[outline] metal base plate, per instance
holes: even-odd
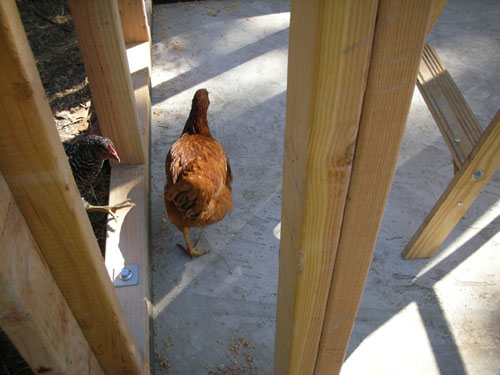
[[[139,281],[138,274],[139,276],[139,266],[137,265],[127,265],[122,268],[126,268],[128,269],[132,272],[132,276],[127,280],[123,280],[119,277],[122,270],[123,269],[114,269],[114,286],[117,287],[124,287],[129,286],[138,285]]]

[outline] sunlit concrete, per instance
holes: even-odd
[[[224,2],[204,1],[155,6],[153,10],[152,140],[151,161],[152,244],[151,253],[153,337],[154,343],[153,374],[191,375],[206,374],[272,374],[280,225],[282,165],[286,94],[289,5],[288,1],[250,1]],[[417,90],[414,97],[396,173],[361,305],[343,369],[342,375],[377,374],[496,374],[500,373],[500,177],[498,172],[434,257],[426,260],[404,261],[399,254],[452,177],[453,171],[450,154]],[[229,157],[234,176],[233,190],[234,210],[225,220],[203,230],[192,230],[192,240],[202,234],[201,249],[211,253],[193,261],[175,246],[183,241],[182,235],[168,220],[163,206],[164,162],[167,151],[183,128],[194,92],[203,86],[210,92],[209,124],[213,135],[220,141]],[[500,2],[451,0],[429,37],[484,128],[500,106]]]

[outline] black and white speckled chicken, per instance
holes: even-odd
[[[106,159],[113,159],[120,162],[120,159],[111,140],[97,135],[84,135],[82,134],[63,142],[63,146],[67,156],[76,183],[81,195],[89,188],[94,180],[99,174]],[[135,206],[135,204],[128,200],[113,206],[97,206],[91,205],[82,197],[85,207],[88,212],[96,212],[94,211],[106,212],[115,218],[115,211],[121,208]]]

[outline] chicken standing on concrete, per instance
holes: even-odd
[[[106,159],[113,159],[120,162],[120,159],[110,139],[95,135],[79,135],[62,143],[67,156],[76,183],[81,195],[92,183],[99,174]],[[91,205],[82,197],[85,207],[88,212],[96,212],[94,211],[106,212],[115,218],[115,211],[120,208],[136,206],[130,200],[111,206],[95,206]]]
[[[167,155],[165,164],[166,182],[164,189],[164,200],[168,216],[173,223],[183,234],[186,244],[186,249],[179,245],[190,257],[205,255],[208,251],[197,251],[201,238],[199,238],[193,247],[190,242],[189,227],[203,227],[221,220],[232,208],[231,184],[232,178],[229,162],[221,145],[212,137],[208,127],[207,114],[209,104],[208,91],[200,88],[194,95],[191,111],[180,138],[175,141]]]

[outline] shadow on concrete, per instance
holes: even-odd
[[[213,57],[203,62],[200,66],[178,75],[153,87],[152,105],[157,104],[188,89],[238,66],[254,58],[276,49],[288,47],[282,40],[287,40],[288,28],[270,35],[250,45],[241,48],[226,55]],[[206,65],[211,67],[209,70]],[[167,93],[162,95],[158,93]]]
[[[464,362],[434,287],[439,282],[464,263],[494,236],[500,227],[500,216],[497,215],[495,219],[476,233],[450,254],[429,268],[432,259],[399,260],[404,269],[395,269],[392,278],[386,278],[384,287],[391,293],[404,294],[404,303],[385,305],[380,305],[374,310],[362,303],[358,314],[345,361],[351,356],[366,338],[376,331],[412,302],[416,304],[430,343],[436,362],[441,374],[467,374]],[[474,221],[482,216],[496,203],[498,197],[494,194],[480,194],[477,199],[481,204],[475,203],[443,244],[435,256],[439,255],[444,249],[452,245],[451,241],[470,229],[464,222]],[[429,211],[437,196],[433,197],[422,206],[407,231],[396,238],[381,240],[379,232],[379,242],[397,241],[394,247],[399,254],[402,250]],[[441,141],[437,140],[435,144],[431,145],[414,157],[398,167],[398,170],[407,173],[421,169],[428,157],[429,153],[433,153],[437,149],[442,149]],[[369,278],[374,278],[374,272],[382,262],[395,263],[387,258],[397,256],[386,252],[380,254],[380,243],[375,251]],[[427,184],[429,179],[437,178],[431,175],[437,173],[432,166],[428,166],[429,174],[419,175],[419,181]],[[378,283],[369,280],[365,286]],[[407,338],[411,349],[411,338]],[[449,161],[449,169],[454,168]],[[409,202],[413,207],[417,202]],[[399,178],[408,179],[407,175]],[[366,291],[367,298],[371,291]],[[445,180],[441,175],[438,179]],[[432,192],[426,191],[427,196]],[[359,323],[360,329],[356,330]]]
[[[182,242],[182,237],[174,227],[168,228],[160,240],[169,244],[169,275],[153,275],[154,290],[153,303],[156,304],[167,297],[168,301],[157,312],[157,316],[165,315],[167,306],[170,314],[166,328],[175,336],[175,345],[186,353],[211,352],[217,356],[222,348],[214,347],[213,340],[226,340],[220,329],[244,330],[268,352],[265,359],[272,362],[273,322],[275,298],[268,288],[276,289],[277,273],[267,264],[260,264],[262,250],[271,251],[277,258],[278,244],[272,233],[278,223],[281,194],[281,172],[286,92],[282,92],[251,107],[235,117],[224,117],[215,134],[227,152],[235,175],[234,186],[235,206],[231,217],[205,231],[202,246],[212,248],[212,254],[193,262],[175,249],[175,243]],[[451,253],[420,276],[431,260],[404,261],[404,270],[396,269],[379,277],[379,287],[385,288],[389,303],[393,293],[402,294],[401,300],[385,306],[379,301],[376,309],[361,305],[346,359],[350,356],[363,341],[410,303],[416,303],[438,367],[442,374],[466,374],[464,362],[434,287],[441,280],[462,264],[485,244],[500,225],[498,217]],[[215,56],[199,56],[198,60],[205,63],[153,86],[153,104],[158,104],[209,79],[213,78],[266,53],[287,46],[288,27],[227,54]],[[405,213],[412,225],[400,232],[395,240],[385,239],[384,246],[390,247],[391,253],[382,248],[374,253],[375,265],[391,262],[391,267],[402,265],[403,261],[395,259],[440,193],[424,186],[418,193],[427,197],[429,207],[423,207],[418,197],[408,197],[404,200],[412,206]],[[424,178],[434,178],[420,167],[428,160],[429,154],[443,149],[444,141],[434,139],[426,149],[398,167],[411,180],[428,185]],[[451,237],[455,237],[465,227],[460,222]],[[465,76],[460,74],[453,77],[466,86],[469,80],[461,81]],[[199,337],[212,337],[212,341],[200,342]],[[206,316],[202,319],[200,306],[205,306]],[[219,240],[216,233],[223,233],[224,240]],[[188,365],[180,364],[184,371],[189,371]],[[244,297],[248,290],[252,290],[253,295]],[[175,130],[181,131],[182,119]],[[213,113],[214,117],[220,119],[220,113]],[[450,246],[450,237],[443,247]],[[483,201],[480,207],[489,207]],[[250,118],[254,125],[247,126]],[[369,278],[378,276],[370,272]],[[395,205],[391,209],[398,210],[399,206]],[[155,347],[159,350],[159,338]],[[412,169],[419,175],[412,175]],[[362,323],[361,330],[356,329]]]

